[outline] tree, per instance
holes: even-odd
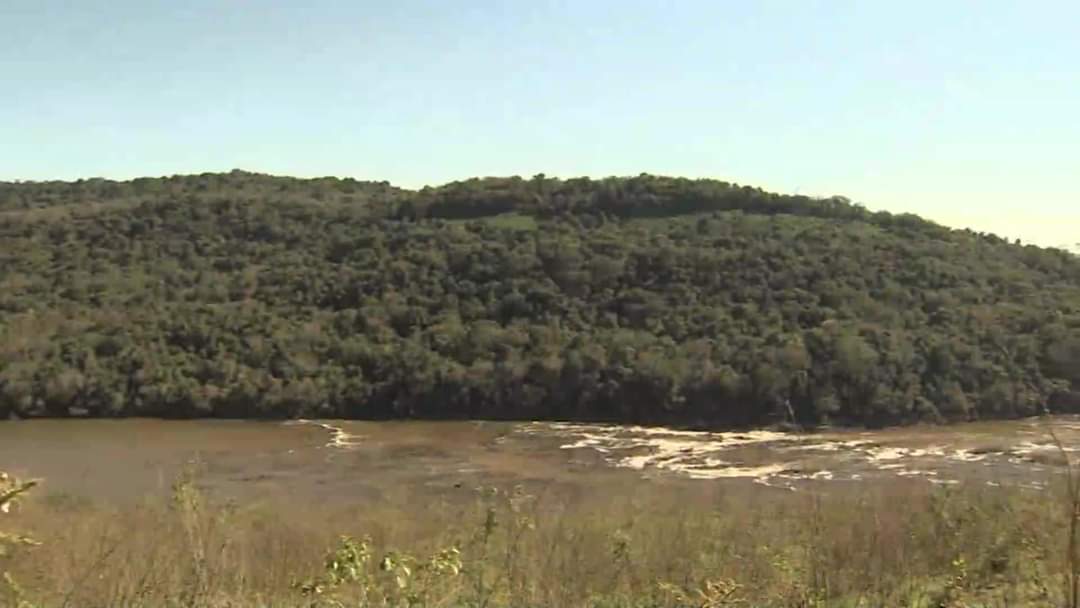
[[[1080,258],[1063,252],[1015,245],[991,235],[946,229],[913,216],[870,212],[846,199],[787,196],[725,182],[642,175],[623,179],[477,178],[409,192],[382,182],[328,179],[301,180],[236,172],[117,182],[0,184],[0,318],[0,415],[316,416],[383,417],[389,416],[607,419],[742,426],[784,419],[801,424],[877,424],[1035,414],[1050,409],[1080,409]]]

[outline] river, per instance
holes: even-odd
[[[707,432],[629,426],[561,423],[292,421],[274,422],[202,420],[170,421],[144,419],[98,420],[33,420],[0,422],[0,470],[45,479],[47,491],[95,500],[128,501],[167,490],[185,467],[197,470],[200,485],[216,496],[246,500],[287,496],[304,500],[353,502],[385,496],[401,488],[424,488],[442,493],[483,485],[514,484],[558,487],[582,494],[609,482],[653,484],[754,484],[780,492],[816,491],[856,484],[893,483],[900,480],[946,486],[967,483],[1044,491],[1068,454],[1080,449],[1080,417],[1049,418],[875,430],[843,430],[802,434],[767,431]],[[1050,432],[1062,442],[1060,450]]]

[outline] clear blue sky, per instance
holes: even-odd
[[[355,176],[414,186],[476,175],[615,175],[649,173],[716,177],[788,192],[847,195],[873,209],[912,211],[950,225],[971,226],[1050,245],[1080,242],[1080,2],[1062,1],[806,1],[468,0],[326,1],[0,0],[0,180],[136,176],[244,169],[284,174]]]

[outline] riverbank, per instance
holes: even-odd
[[[669,487],[663,494],[640,482],[606,486],[603,493],[577,494],[499,486],[464,488],[440,493],[404,487],[395,494],[361,501],[314,506],[279,495],[275,500],[236,502],[211,500],[200,491],[197,470],[176,478],[169,495],[126,506],[79,502],[40,492],[3,520],[43,542],[4,563],[34,606],[201,606],[209,608],[260,606],[411,606],[566,606],[599,607],[751,606],[786,608],[813,606],[1061,606],[1067,571],[1067,509],[1043,493],[963,484],[946,489],[910,480],[887,486],[861,486],[828,493],[778,493],[763,487],[702,484]]]

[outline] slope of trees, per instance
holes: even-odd
[[[759,424],[793,417],[799,423],[883,424],[1028,415],[1080,406],[1080,259],[1067,252],[1008,243],[994,236],[950,230],[913,216],[873,213],[844,199],[786,196],[717,181],[653,177],[607,179],[487,178],[409,192],[383,183],[331,179],[302,180],[234,172],[158,179],[0,184],[0,415],[411,417],[546,418],[724,425]]]

